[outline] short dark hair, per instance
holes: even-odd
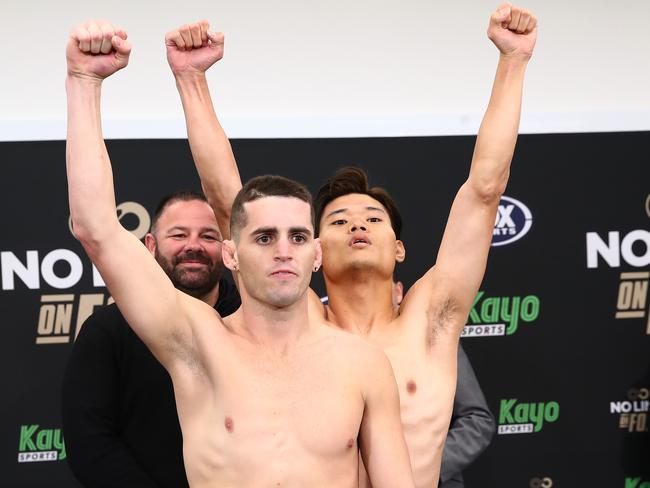
[[[180,190],[164,196],[160,201],[154,213],[151,226],[151,232],[154,234],[157,223],[165,209],[172,204],[178,201],[191,201],[198,200],[207,203],[207,200],[204,194],[193,190]]]
[[[402,219],[398,207],[394,200],[384,188],[375,186],[371,187],[369,183],[368,176],[363,169],[356,167],[345,167],[338,170],[335,175],[323,184],[319,190],[315,199],[316,215],[319,227],[325,207],[336,198],[350,194],[364,194],[369,196],[381,203],[388,213],[392,227],[397,239],[400,239],[402,227]]]
[[[296,198],[310,204],[311,224],[315,227],[315,215],[311,193],[303,184],[281,176],[273,175],[264,175],[252,178],[246,183],[238,193],[232,205],[230,221],[230,229],[233,237],[238,238],[239,232],[247,223],[247,216],[243,204],[263,198],[275,196]]]

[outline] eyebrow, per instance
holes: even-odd
[[[350,209],[346,208],[342,208],[334,211],[328,214],[325,218],[328,218],[334,215],[347,212]],[[372,206],[368,206],[364,208],[366,209],[364,210],[377,211],[381,212],[385,214],[386,214],[385,210],[381,208]]]
[[[264,234],[277,235],[279,232],[276,227],[261,227],[252,231],[250,235],[259,235]],[[309,228],[300,226],[296,227],[290,227],[288,231],[290,235],[291,234],[302,233],[311,236],[313,232]]]

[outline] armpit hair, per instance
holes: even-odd
[[[204,364],[199,359],[198,348],[193,334],[190,344],[185,340],[175,335],[172,338],[171,353],[176,359],[186,364],[193,373],[199,375],[204,376],[206,373]]]
[[[439,336],[444,332],[448,332],[452,325],[453,318],[457,308],[456,302],[452,298],[448,297],[427,311],[426,341],[427,349],[431,349],[436,342]]]

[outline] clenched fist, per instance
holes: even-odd
[[[203,20],[192,24],[186,24],[175,30],[168,32],[165,37],[165,41],[168,62],[172,71],[176,75],[187,73],[203,73],[224,56],[224,34],[211,32],[208,20]]]
[[[127,40],[127,34],[123,29],[115,27],[110,23],[106,21],[89,20],[73,29],[70,35],[66,50],[68,76],[92,77],[100,81],[126,66],[131,52],[131,45]]]
[[[512,5],[508,3],[503,3],[498,8],[491,16],[488,31],[488,36],[503,55],[514,56],[520,56],[527,59],[532,55],[533,49],[536,41],[537,31],[537,18],[529,11],[520,7]]]

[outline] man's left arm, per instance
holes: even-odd
[[[496,74],[489,104],[480,127],[473,155],[469,176],[455,196],[435,264],[413,288],[421,298],[414,300],[409,296],[405,299],[403,308],[409,308],[409,302],[415,302],[414,309],[424,306],[423,299],[429,303],[429,315],[453,322],[454,328],[446,328],[457,339],[484,275],[499,201],[506,187],[518,132],[525,71],[536,41],[537,20],[528,10],[503,3],[491,16],[487,35],[497,47],[500,53]]]
[[[463,472],[489,445],[495,432],[495,420],[489,409],[468,357],[460,345],[458,351],[458,373],[456,393],[453,406],[452,421],[447,437],[443,453],[440,477],[441,482],[445,482],[453,476]]]

